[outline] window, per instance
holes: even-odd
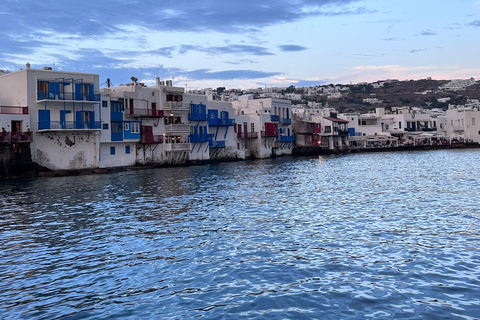
[[[130,126],[128,122],[124,123],[124,129],[125,131],[129,131],[130,130]]]
[[[402,129],[402,123],[403,122],[399,121],[399,129]]]
[[[103,126],[103,130],[108,130],[108,123],[104,123]]]
[[[140,131],[140,124],[138,122],[134,122],[133,124],[132,122],[132,128],[131,133],[139,133]]]
[[[115,147],[113,146],[111,147],[110,148],[110,155],[115,155]]]
[[[126,146],[125,147],[125,154],[130,154],[130,146],[128,145]]]
[[[108,106],[108,102],[106,101],[102,101],[102,107],[107,108]]]
[[[251,123],[251,132],[254,132],[254,123]]]
[[[475,126],[475,118],[472,118],[472,126]]]

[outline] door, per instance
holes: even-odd
[[[39,115],[38,130],[50,129],[50,110],[39,110]]]

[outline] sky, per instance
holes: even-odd
[[[175,86],[193,89],[225,87],[229,89],[238,89],[294,86],[298,87],[328,84],[346,84],[391,79],[406,80],[430,77],[437,80],[474,78],[480,81],[480,0],[439,1],[435,0],[250,0],[235,1],[205,0],[94,0],[71,1],[45,0],[1,0],[0,5],[0,69],[7,71],[20,70],[28,61],[32,68],[52,67],[56,70],[95,73],[99,74],[101,87],[105,87],[107,77],[114,86],[130,82],[132,75],[147,85],[154,85],[157,75],[162,80],[173,80]]]

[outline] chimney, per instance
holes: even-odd
[[[109,89],[111,85],[110,78],[107,78],[107,86]]]
[[[26,69],[30,69],[30,64],[28,61],[26,64]]]
[[[160,78],[158,75],[156,78],[156,85],[158,88],[161,84],[160,82]]]

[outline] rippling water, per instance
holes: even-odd
[[[360,154],[314,158],[283,158],[201,166],[129,171],[115,174],[0,182],[0,319],[239,319],[419,319],[480,319],[480,217],[478,199],[480,192],[479,151],[442,151]]]

